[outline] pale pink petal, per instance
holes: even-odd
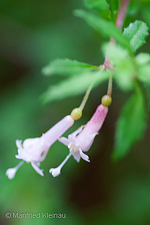
[[[86,129],[87,130],[83,130],[81,134],[78,136],[77,137],[75,141],[75,145],[77,146],[81,146],[80,147],[84,153],[85,150],[86,151],[88,151],[93,143],[95,136],[99,133],[95,133],[91,134],[91,131],[90,131]]]
[[[58,140],[65,145],[68,146],[69,142],[69,140],[68,139],[64,137],[60,137]]]
[[[80,155],[79,151],[77,152],[75,152],[71,151],[71,153],[76,161],[79,162],[80,160]]]
[[[45,135],[44,132],[40,138],[40,145],[46,147],[47,145],[48,148],[48,150],[50,146],[46,143],[45,139]]]
[[[16,140],[16,145],[18,149],[23,149],[22,144],[22,140]]]
[[[33,145],[39,144],[38,143],[40,139],[41,138],[29,138],[27,139],[23,142],[23,148],[29,148]]]
[[[89,141],[88,141],[86,146],[84,146],[84,150],[82,151],[88,151],[93,143],[94,141],[95,136],[99,134],[97,133],[95,133],[89,137]]]
[[[18,155],[16,155],[14,156],[18,159],[21,159],[27,162],[30,162],[31,160],[30,155],[26,152],[23,150],[19,150],[18,148]]]
[[[43,171],[43,170],[39,168],[36,162],[31,161],[31,164],[35,171],[42,176],[44,176]]]
[[[86,125],[85,128],[90,130],[92,134],[93,133],[97,133],[101,128],[103,124],[106,117],[108,111],[108,107],[104,106],[102,104],[98,106],[94,114],[90,120]]]
[[[65,117],[51,128],[51,129],[46,132],[44,136],[46,138],[44,138],[46,143],[50,146],[51,145],[63,134],[74,124],[74,121],[70,115],[69,115]]]
[[[90,162],[89,157],[89,156],[83,153],[81,149],[79,150],[81,158],[86,161],[89,162]]]
[[[82,126],[68,136],[68,138],[70,141],[74,140],[79,133],[81,133],[82,129],[83,131],[84,126]]]

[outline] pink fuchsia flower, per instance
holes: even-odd
[[[83,152],[87,152],[90,148],[93,142],[95,137],[98,133],[103,124],[104,121],[106,117],[108,111],[108,107],[105,106],[101,104],[101,105],[98,106],[94,114],[90,120],[86,125],[81,127],[74,132],[68,136],[68,138],[63,137],[59,138],[59,141],[66,145],[69,148],[70,152],[63,162],[56,168],[51,168],[49,171],[53,176],[54,177],[58,176],[60,173],[62,168],[67,161],[70,157],[72,155],[77,162],[79,162],[81,157],[84,161],[90,162],[88,155],[87,155]]]
[[[34,168],[36,172],[42,176],[44,176],[43,171],[43,170],[39,168],[40,164],[45,158],[50,147],[54,142],[74,124],[74,119],[69,115],[65,117],[60,121],[44,134],[40,137],[36,138],[32,138],[26,139],[23,143],[23,145],[21,140],[16,140],[16,144],[18,148],[18,155],[16,155],[17,160],[18,159],[22,159],[23,161],[17,165],[15,168],[11,168],[6,171],[6,175],[7,175],[9,179],[13,179],[16,173],[19,168],[23,163],[24,160],[25,161],[28,163],[31,163],[32,167]]]

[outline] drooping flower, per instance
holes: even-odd
[[[16,167],[12,168],[10,168],[6,171],[6,175],[7,175],[9,179],[13,179],[17,171],[23,163],[25,160],[27,163],[31,163],[32,167],[34,168],[36,172],[42,176],[44,176],[43,171],[43,170],[39,168],[40,166],[40,162],[44,160],[51,145],[60,138],[60,136],[64,134],[74,123],[74,121],[80,119],[82,115],[82,111],[83,111],[85,105],[91,90],[91,86],[90,86],[85,94],[85,95],[82,102],[81,103],[80,107],[73,109],[70,115],[68,115],[65,117],[60,121],[44,134],[40,137],[36,138],[29,138],[25,140],[22,145],[22,140],[16,140],[16,144],[18,148],[18,155],[16,155],[17,160],[18,159],[22,159],[23,161],[19,163]]]
[[[49,171],[53,176],[54,177],[58,176],[60,174],[61,170],[61,169],[70,157],[72,155],[77,162],[79,162],[81,157],[84,161],[90,162],[88,155],[87,156],[84,152],[88,151],[90,148],[93,142],[95,137],[98,133],[103,124],[104,121],[106,117],[108,111],[108,107],[101,104],[101,105],[98,106],[94,114],[90,120],[86,125],[81,127],[74,132],[68,136],[68,138],[63,137],[59,138],[59,141],[63,143],[64,145],[68,146],[70,152],[69,153],[63,162],[56,168],[51,168]]]
[[[43,170],[39,168],[40,164],[40,162],[44,160],[51,145],[64,133],[74,124],[74,119],[69,115],[68,115],[65,117],[60,121],[44,134],[40,137],[36,138],[29,138],[24,141],[23,143],[23,145],[21,140],[16,140],[16,144],[18,148],[18,155],[16,155],[17,160],[18,159],[22,159],[23,161],[17,165],[15,168],[11,168],[6,171],[6,175],[7,175],[9,179],[13,179],[15,175],[16,172],[23,163],[24,160],[25,161],[28,163],[31,163],[32,167],[34,168],[36,172],[42,176],[44,176],[43,171]]]

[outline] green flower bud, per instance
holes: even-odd
[[[105,106],[109,106],[111,104],[112,100],[112,98],[108,95],[104,95],[101,100],[102,105]]]
[[[71,117],[75,120],[77,120],[81,118],[82,116],[82,110],[80,108],[77,108],[73,109],[71,113]]]

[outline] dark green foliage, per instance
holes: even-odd
[[[118,159],[123,157],[128,152],[135,142],[142,138],[144,136],[144,132],[146,127],[146,116],[144,102],[143,97],[141,94],[140,90],[137,90],[137,92],[131,96],[129,100],[125,105],[122,110],[119,118],[117,123],[115,137],[115,143],[113,155],[113,159]]]

